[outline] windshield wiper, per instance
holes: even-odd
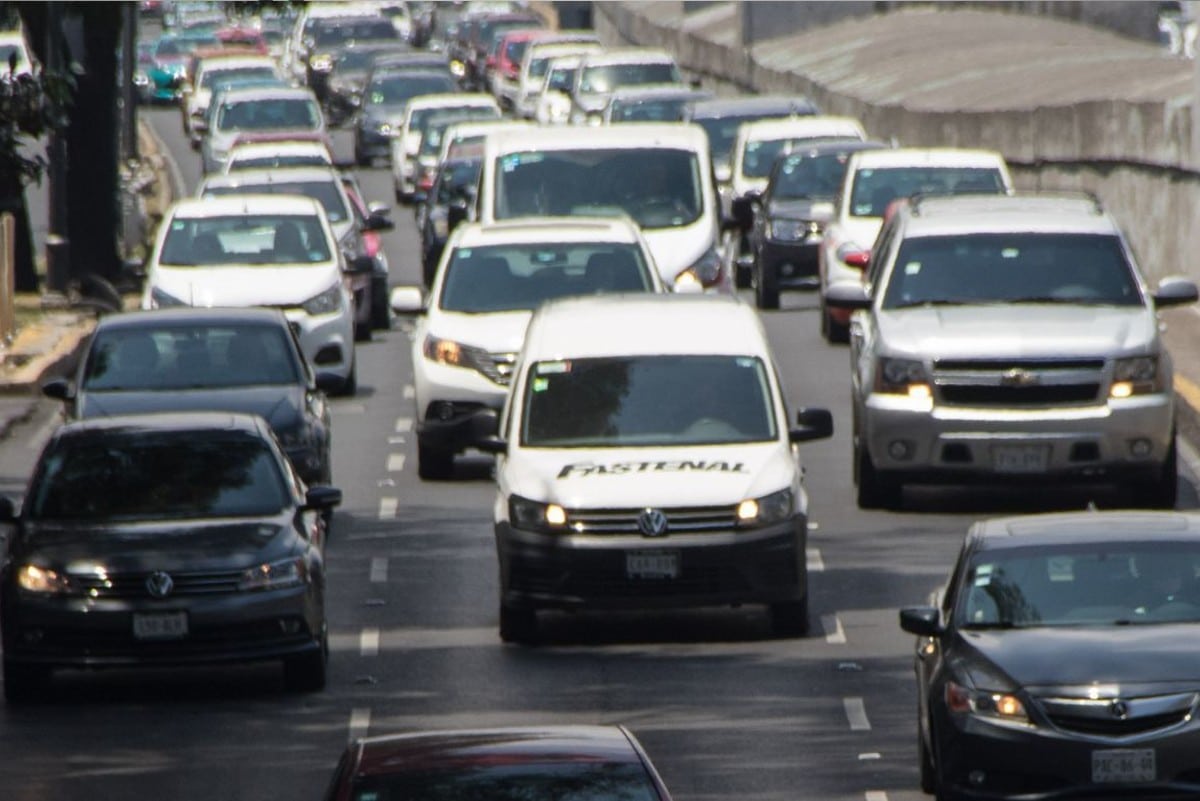
[[[966,305],[990,305],[997,301],[990,301],[974,299],[958,298],[945,298],[943,299],[929,299],[908,301],[885,307],[892,309],[903,309],[919,307],[953,306]]]
[[[1019,628],[1032,624],[1028,623],[1019,624],[1012,621],[996,621],[992,622],[968,622],[959,627],[964,630],[1006,630]]]

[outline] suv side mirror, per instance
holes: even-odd
[[[6,496],[0,496],[0,522],[11,522],[16,521],[18,516],[15,505],[12,499]]]
[[[833,433],[833,421],[831,412],[827,409],[817,408],[798,410],[796,419],[797,427],[789,430],[789,441],[794,443],[832,437]]]
[[[320,485],[307,488],[305,500],[305,508],[316,510],[328,510],[342,503],[342,491],[335,487]]]
[[[373,256],[361,255],[347,261],[347,272],[357,274],[373,272],[375,264]]]
[[[1172,276],[1163,279],[1159,284],[1157,289],[1152,295],[1153,301],[1156,308],[1163,308],[1196,302],[1200,294],[1195,283],[1187,278]]]
[[[70,381],[64,378],[57,378],[49,381],[42,385],[41,389],[44,396],[65,402],[73,399],[75,395]]]
[[[369,215],[365,220],[362,227],[364,231],[386,231],[393,230],[395,226],[394,222],[383,214],[375,212]]]
[[[733,199],[731,205],[731,215],[737,227],[744,231],[752,230],[754,223],[754,205],[761,202],[761,194],[752,192],[740,197]]]

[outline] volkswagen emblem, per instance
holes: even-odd
[[[1115,699],[1110,705],[1109,709],[1113,717],[1118,720],[1127,720],[1129,713],[1128,703],[1120,699]]]
[[[660,509],[655,509],[647,508],[640,513],[638,519],[638,525],[640,530],[645,536],[652,537],[659,537],[666,534],[668,527],[668,521],[666,516]]]
[[[1001,386],[1020,387],[1027,387],[1038,383],[1039,379],[1037,375],[1029,371],[1019,368],[1014,368],[1007,371],[1001,376],[1000,380]]]
[[[174,581],[168,573],[161,571],[156,571],[147,578],[145,584],[146,588],[150,595],[156,598],[164,598],[172,593],[174,586]]]

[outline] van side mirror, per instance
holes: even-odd
[[[46,397],[66,402],[73,399],[75,395],[70,381],[64,378],[57,378],[46,382],[41,388],[42,394]]]
[[[833,419],[830,410],[819,408],[806,408],[798,411],[796,418],[797,427],[789,429],[789,441],[794,443],[832,437],[833,433]]]

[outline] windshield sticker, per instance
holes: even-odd
[[[987,587],[991,582],[993,566],[989,564],[983,564],[976,567],[973,572],[973,585],[976,587]]]
[[[543,392],[549,387],[549,380],[546,378],[535,378],[532,383],[532,392]]]
[[[514,153],[503,157],[501,160],[501,167],[504,172],[511,172],[519,166],[538,163],[545,159],[544,154],[538,153]]]
[[[747,474],[744,463],[736,462],[696,460],[698,461],[653,461],[613,463],[605,465],[591,462],[566,464],[557,475],[558,479],[607,475],[622,475],[634,473],[673,472],[709,472],[743,474]]]
[[[751,357],[738,357],[735,362],[738,367],[754,369],[757,365],[757,360]]]
[[[175,231],[179,231],[184,229],[186,225],[184,221],[176,220],[172,222],[171,230]]]
[[[1001,250],[1001,254],[1002,258],[1007,259],[1014,259],[1019,257],[1019,249],[1009,247],[1011,248],[1005,248]]]
[[[571,367],[569,361],[556,361],[552,362],[544,362],[537,365],[536,374],[540,376],[558,374],[562,374],[570,372]]]
[[[920,273],[921,267],[921,262],[908,262],[905,266],[904,271],[906,275],[916,275]]]

